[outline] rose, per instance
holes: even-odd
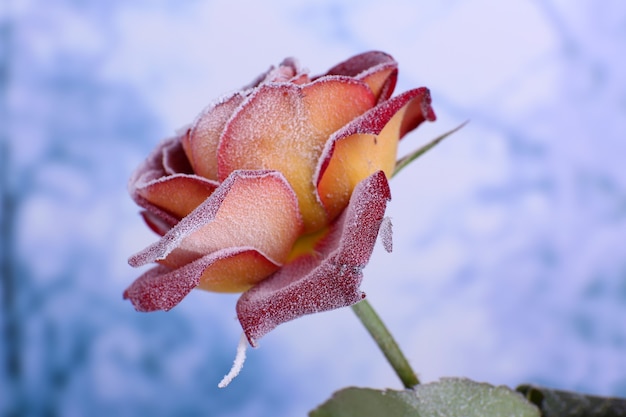
[[[157,261],[158,265],[143,274],[123,293],[139,311],[170,310],[195,287],[218,292],[244,292],[237,303],[237,316],[251,345],[279,324],[307,314],[355,304],[365,296],[359,289],[364,266],[369,261],[390,195],[387,180],[394,171],[398,140],[426,120],[435,120],[427,88],[413,89],[391,99],[397,78],[397,62],[383,52],[368,52],[349,59],[320,76],[311,77],[289,58],[276,68],[272,68],[250,85],[211,104],[193,122],[174,137],[161,143],[132,176],[128,188],[133,199],[145,210],[141,213],[146,223],[162,238],[128,260],[133,267]]]

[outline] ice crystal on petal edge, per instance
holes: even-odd
[[[223,378],[218,385],[219,388],[224,388],[228,386],[232,381],[239,374],[243,367],[246,357],[246,353],[248,342],[244,332],[243,334],[242,332],[236,352],[236,356],[232,367],[230,371]]]
[[[382,220],[380,231],[379,231],[382,244],[385,250],[389,253],[391,253],[393,248],[392,229],[392,222],[390,217],[386,216]]]

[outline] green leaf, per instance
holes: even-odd
[[[352,387],[341,390],[335,393],[332,398],[309,414],[310,417],[338,417],[399,416],[417,416],[415,407],[411,401],[404,397],[404,392],[391,390],[383,391],[365,388],[356,388]]]
[[[456,132],[466,125],[470,121],[468,120],[463,123],[450,131],[446,132],[435,138],[423,146],[419,148],[411,153],[399,159],[396,163],[395,169],[393,175],[394,176],[402,169],[407,166],[416,159],[434,147],[447,137]]]
[[[540,417],[538,409],[519,394],[504,386],[497,387],[460,378],[446,378],[437,382],[415,386],[414,390],[395,391],[391,390],[382,391],[365,388],[347,388],[335,393],[332,398],[310,413],[310,417],[392,417],[396,416],[417,417],[524,417]]]
[[[525,395],[527,399],[540,408],[542,412],[542,416],[547,417],[565,416],[570,417],[603,417],[626,416],[626,399],[594,396],[586,395],[574,392],[562,391],[527,385],[522,385],[516,389]]]

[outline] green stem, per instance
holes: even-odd
[[[352,306],[354,312],[373,338],[402,382],[405,388],[412,388],[419,384],[419,380],[391,334],[378,315],[366,299]]]

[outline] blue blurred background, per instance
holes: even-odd
[[[251,351],[242,373],[226,390],[215,386],[231,366],[240,332],[234,310],[237,296],[194,292],[170,313],[138,314],[120,295],[139,272],[127,266],[126,258],[156,238],[145,228],[125,190],[129,174],[158,141],[189,121],[214,98],[243,85],[286,56],[295,56],[315,74],[350,56],[373,48],[390,52],[400,63],[399,91],[422,85],[430,87],[438,120],[405,138],[402,153],[469,119],[470,124],[392,180],[393,200],[388,210],[395,225],[394,252],[388,255],[379,247],[365,273],[364,289],[425,382],[456,375],[511,386],[528,382],[598,394],[626,396],[626,5],[623,1],[512,1],[338,0],[192,1],[3,0],[0,6],[0,114],[1,272],[0,415],[41,416],[300,416],[347,385],[400,388],[400,384],[349,308],[311,316],[280,326]]]

